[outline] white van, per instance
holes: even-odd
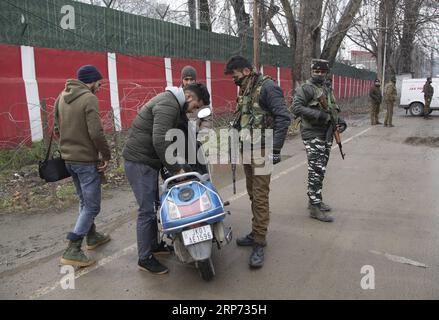
[[[424,84],[426,83],[426,78],[419,79],[406,79],[402,80],[400,104],[399,107],[410,111],[410,114],[414,116],[419,116],[423,115],[424,101],[424,93],[422,92]],[[434,92],[430,107],[430,113],[435,110],[439,110],[439,78],[432,78],[432,85],[434,89]]]

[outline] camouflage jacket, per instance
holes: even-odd
[[[369,96],[371,104],[378,105],[380,105],[382,101],[382,96],[380,88],[374,85],[370,88],[369,95]]]
[[[385,87],[385,97],[384,99],[386,102],[393,103],[396,101],[397,97],[397,92],[395,84],[392,82],[388,82]]]
[[[423,91],[422,92],[424,93],[424,97],[427,98],[432,98],[433,94],[434,94],[434,90],[432,85],[428,83],[425,83],[423,87]]]

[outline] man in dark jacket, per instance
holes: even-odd
[[[371,107],[371,125],[383,124],[378,120],[378,118],[380,110],[380,105],[382,101],[382,96],[380,88],[381,87],[381,83],[379,79],[376,79],[373,86],[370,88],[369,95]]]
[[[137,222],[137,242],[139,259],[138,264],[139,268],[157,274],[163,274],[168,272],[167,268],[154,258],[153,253],[162,253],[167,251],[157,241],[158,232],[156,216],[154,210],[154,205],[157,195],[158,172],[164,166],[171,175],[183,173],[184,164],[173,163],[175,159],[169,159],[166,152],[172,141],[168,141],[164,138],[169,130],[179,128],[181,123],[188,121],[186,114],[194,111],[210,103],[210,96],[206,87],[198,83],[192,83],[183,88],[167,87],[165,92],[159,94],[144,105],[139,111],[132,124],[130,131],[123,153],[125,161],[125,172],[139,206]]]
[[[81,267],[89,266],[95,262],[84,254],[81,248],[83,238],[86,237],[87,249],[91,250],[110,240],[109,236],[97,232],[94,222],[95,218],[100,212],[101,198],[101,175],[106,169],[111,156],[109,147],[103,132],[99,110],[97,94],[102,76],[98,70],[92,65],[85,65],[78,70],[77,75],[78,80],[74,79],[67,80],[64,90],[57,99],[55,103],[55,132],[59,135],[61,156],[66,162],[66,167],[72,177],[80,202],[79,216],[73,231],[68,234],[67,238],[70,242],[61,259],[61,263]]]
[[[266,165],[266,161],[272,161],[272,165],[281,161],[280,154],[291,120],[285,102],[281,88],[275,84],[273,80],[254,71],[252,65],[243,56],[234,56],[227,63],[225,69],[225,75],[231,75],[236,85],[240,87],[235,121],[235,128],[239,130],[242,144],[241,148],[245,149],[245,144],[243,132],[250,132],[251,150],[250,163],[244,163],[244,169],[246,177],[246,187],[250,198],[253,217],[252,222],[252,231],[245,236],[237,239],[237,246],[252,246],[253,250],[250,256],[249,265],[254,268],[262,267],[264,262],[264,247],[266,243],[266,238],[269,221],[269,194],[271,173],[260,174],[257,170]],[[263,144],[265,139],[256,137],[258,131],[263,136],[266,131],[268,135],[269,130],[273,130],[273,143],[272,148]],[[259,146],[255,145],[260,142]]]
[[[313,59],[311,69],[311,78],[304,84],[296,89],[294,97],[293,107],[293,111],[295,115],[301,118],[301,134],[307,155],[308,163],[308,193],[309,201],[308,206],[311,218],[326,222],[332,222],[333,219],[327,212],[332,209],[322,201],[322,187],[327,164],[329,159],[333,138],[334,129],[338,129],[341,132],[345,130],[346,124],[338,115],[338,109],[333,98],[329,99],[329,92],[324,84],[329,70],[329,65],[328,61],[319,59]]]

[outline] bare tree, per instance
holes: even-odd
[[[325,42],[324,47],[322,51],[321,58],[329,60],[331,66],[335,61],[336,55],[345,36],[347,32],[350,28],[354,19],[360,8],[362,0],[350,0],[344,11],[342,16],[335,27],[334,31]]]

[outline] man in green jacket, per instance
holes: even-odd
[[[59,137],[60,153],[66,163],[66,167],[72,176],[75,187],[80,200],[79,215],[74,230],[67,235],[67,239],[70,240],[69,244],[61,259],[62,264],[84,267],[96,262],[87,257],[81,249],[83,238],[86,237],[87,249],[91,250],[110,240],[109,236],[97,232],[94,221],[100,211],[101,199],[101,175],[106,169],[111,156],[110,149],[103,132],[99,110],[97,94],[102,77],[99,71],[93,65],[84,65],[77,71],[77,79],[67,80],[65,88],[55,102],[55,131]]]
[[[174,161],[168,157],[166,151],[173,141],[169,141],[165,138],[168,131],[172,129],[180,128],[181,124],[188,121],[186,114],[195,111],[205,105],[210,105],[210,95],[204,84],[194,83],[181,88],[173,87],[167,87],[165,92],[159,94],[146,103],[139,111],[132,124],[123,153],[125,161],[125,172],[139,206],[137,222],[137,243],[139,260],[138,265],[140,269],[149,271],[156,274],[164,274],[168,272],[168,268],[163,265],[152,254],[164,253],[168,252],[161,242],[160,245],[157,240],[158,236],[157,221],[154,209],[154,205],[157,195],[158,172],[164,166],[171,175],[183,173],[185,165]]]
[[[376,79],[373,86],[371,87],[369,92],[369,96],[371,107],[371,125],[383,124],[378,120],[378,118],[380,110],[380,105],[382,101],[382,97],[381,90],[380,91],[381,84],[379,79]]]

